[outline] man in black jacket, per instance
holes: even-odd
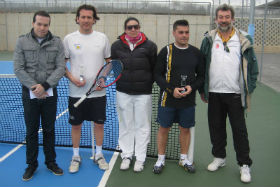
[[[121,35],[117,41],[113,43],[111,53],[111,59],[120,59],[124,65],[124,69],[122,73],[122,77],[117,81],[117,108],[119,120],[119,144],[122,151],[121,156],[123,160],[120,167],[121,170],[125,170],[129,169],[133,154],[135,151],[136,161],[134,167],[134,172],[141,172],[144,168],[144,163],[146,158],[147,146],[150,140],[151,122],[152,95],[153,73],[154,66],[156,62],[157,52],[157,46],[152,41],[148,40],[144,33],[140,32],[140,25],[138,20],[134,17],[130,17],[125,20],[124,27],[125,33]]]
[[[155,68],[155,79],[161,90],[160,95],[158,113],[158,121],[160,125],[157,138],[158,144],[158,160],[154,166],[153,173],[158,174],[162,172],[165,162],[165,151],[168,138],[168,133],[173,123],[179,123],[180,135],[179,134],[181,152],[179,165],[191,173],[195,173],[195,168],[191,159],[188,159],[188,153],[190,141],[190,128],[195,126],[195,98],[196,90],[203,85],[204,77],[204,68],[203,57],[198,49],[188,43],[189,37],[189,23],[185,20],[177,20],[173,26],[173,35],[175,39],[175,43],[166,46],[160,51]]]

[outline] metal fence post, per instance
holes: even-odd
[[[264,47],[266,36],[266,31],[265,33],[266,29],[266,20],[268,7],[267,2],[267,0],[266,0],[265,11],[264,19],[263,32],[262,41],[261,56],[260,69],[259,80],[261,83],[262,77],[263,61]]]

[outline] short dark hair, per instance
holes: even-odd
[[[97,12],[95,7],[91,5],[84,4],[79,7],[78,8],[76,13],[76,17],[75,20],[77,24],[77,19],[80,15],[80,11],[83,10],[91,10],[93,13],[93,17],[95,20],[99,20],[100,19],[97,15]]]
[[[136,21],[140,26],[140,23],[138,19],[134,17],[129,17],[125,20],[124,25],[124,30],[125,30],[128,22],[132,20]]]
[[[178,26],[184,26],[189,27],[189,24],[187,20],[183,19],[182,20],[178,20],[174,22],[173,27],[173,31],[175,31],[176,30]]]
[[[33,19],[33,23],[37,22],[36,21],[36,17],[37,15],[40,16],[46,17],[50,18],[50,15],[45,11],[38,11],[34,13]],[[51,19],[50,20],[51,22]],[[50,25],[50,22],[49,23]]]
[[[216,10],[216,20],[218,17],[218,12],[221,11],[228,11],[228,9],[231,13],[232,20],[233,18],[234,20],[235,13],[233,7],[231,5],[223,4],[219,6],[218,6]]]

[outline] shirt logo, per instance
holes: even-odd
[[[75,49],[80,50],[81,49],[81,45],[79,44],[74,44],[75,48]]]
[[[217,42],[216,47],[217,50],[219,48],[219,44]]]

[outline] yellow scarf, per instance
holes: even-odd
[[[234,27],[233,29],[232,27],[232,31],[228,38],[226,39],[222,36],[220,31],[218,29],[218,33],[221,38],[223,42],[224,44],[224,42],[228,42],[233,35],[234,35],[235,31]]]

